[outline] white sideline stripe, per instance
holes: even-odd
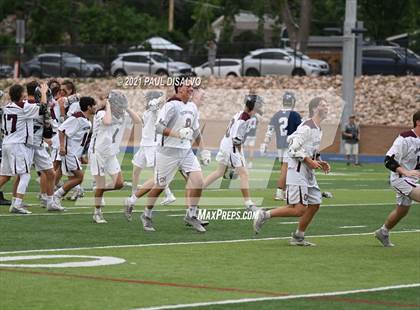
[[[280,222],[277,224],[283,225],[296,224],[300,223],[296,221],[290,221],[288,222]]]
[[[224,240],[202,241],[185,242],[165,243],[143,244],[121,245],[99,246],[88,247],[68,248],[48,249],[9,251],[0,252],[0,255],[7,254],[29,253],[38,252],[72,251],[98,249],[128,248],[136,248],[151,247],[168,246],[189,245],[212,244],[236,243],[247,242],[263,241],[282,240],[287,240],[291,237],[268,237],[270,238],[250,239],[242,239]],[[342,234],[322,235],[318,235],[306,236],[312,238],[318,238],[341,237],[361,236],[370,235],[374,236],[372,231],[368,233],[354,233]],[[412,229],[414,230],[393,231],[392,234],[405,233],[415,233],[420,232],[420,229]]]
[[[90,213],[77,212],[61,213],[56,213],[33,213],[29,215],[11,214],[0,214],[0,217],[17,217],[26,216],[24,217],[33,216],[45,216],[68,215],[85,215]],[[362,206],[368,206],[393,205],[393,202],[384,202],[382,203],[372,203],[350,204],[337,204],[321,205],[321,207],[331,207]],[[185,208],[173,208],[169,205],[167,208],[154,210],[154,212],[170,212],[185,211]],[[93,209],[92,205],[91,207],[83,206],[85,207],[66,207],[65,206],[66,210],[87,209]],[[225,210],[237,210],[246,209],[243,207],[239,207],[235,208],[222,208]],[[109,214],[122,213],[122,211],[108,211],[102,213]],[[273,208],[276,206],[269,206],[269,208]],[[140,210],[136,210],[133,212],[140,212]],[[209,210],[218,210],[216,208]]]
[[[338,227],[342,229],[355,228],[364,228],[368,226],[362,225],[357,225],[355,226],[344,226]]]
[[[407,288],[420,287],[420,283],[414,283],[412,284],[407,284],[388,286],[365,289],[360,289],[344,291],[340,291],[320,293],[303,294],[283,296],[268,297],[250,298],[237,299],[216,301],[210,302],[203,302],[186,304],[166,305],[154,307],[138,308],[132,310],[157,310],[170,309],[189,308],[205,306],[216,305],[236,304],[241,303],[246,303],[264,301],[282,300],[286,300],[304,298],[326,297],[331,296],[336,296],[352,294],[383,291],[397,289]]]

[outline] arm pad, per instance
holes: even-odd
[[[396,169],[401,166],[400,165],[394,158],[396,156],[394,155],[390,156],[386,156],[384,162],[386,168],[394,172],[396,172]]]
[[[274,127],[270,125],[269,125],[267,129],[267,131],[265,135],[264,142],[264,143],[269,144],[271,140],[272,136],[274,132]]]

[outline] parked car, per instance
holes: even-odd
[[[330,73],[330,67],[327,61],[321,60],[311,58],[308,56],[299,51],[296,51],[290,48],[287,48],[285,49],[288,54],[292,56],[296,56],[299,59],[306,60],[306,61],[310,60],[310,61],[319,65],[320,69],[320,75],[325,75]]]
[[[89,63],[85,60],[73,54],[67,53],[45,53],[36,56],[32,59],[26,62],[21,65],[21,72],[23,76],[49,77],[52,76],[79,77],[100,76],[104,74],[103,66],[95,63]]]
[[[366,75],[373,75],[377,74],[384,75],[405,75],[409,74],[418,75],[420,74],[420,56],[411,51],[411,50],[393,46],[370,46],[363,48],[362,69],[362,73]]]
[[[8,65],[0,64],[0,78],[8,78],[13,76],[13,70],[12,66]]]
[[[241,71],[242,61],[241,59],[227,58],[219,58],[215,60],[213,71],[213,75],[223,77],[232,76],[236,77],[237,76],[241,76]],[[207,61],[201,65],[193,69],[197,76],[211,76],[211,70]]]
[[[291,54],[288,50],[277,48],[266,48],[262,49],[258,49],[250,52],[243,60],[243,71],[246,75],[255,76],[272,74],[289,75],[323,75],[329,73],[329,68],[321,68],[325,64],[320,64],[318,60],[309,59]]]
[[[132,52],[120,54],[118,56],[111,64],[111,75],[115,76],[122,75],[140,74],[147,75],[165,75],[167,76],[175,74],[188,74],[192,73],[192,68],[189,64],[182,62],[177,62],[163,54],[158,52],[153,52],[144,51],[140,52]]]

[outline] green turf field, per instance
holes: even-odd
[[[26,202],[32,205],[32,215],[11,215],[6,206],[0,206],[0,309],[165,309],[191,307],[207,309],[381,309],[420,308],[420,205],[414,204],[409,214],[393,231],[392,240],[397,246],[383,249],[371,233],[380,226],[394,205],[394,194],[388,186],[388,173],[382,165],[371,164],[360,167],[350,167],[334,163],[331,175],[317,175],[321,188],[334,194],[334,198],[326,200],[307,232],[307,239],[316,243],[316,247],[296,248],[288,245],[289,234],[296,229],[297,218],[272,219],[257,237],[253,234],[251,220],[219,220],[211,222],[205,234],[197,233],[183,224],[183,181],[179,176],[171,186],[178,199],[174,205],[157,207],[154,215],[155,233],[142,232],[139,216],[144,200],[139,201],[133,222],[127,223],[122,214],[122,200],[130,194],[130,189],[106,194],[107,207],[104,214],[109,224],[98,225],[91,222],[92,206],[91,192],[76,203],[65,201],[67,212],[60,214],[52,214],[39,207],[36,196],[39,186],[32,180]],[[272,199],[278,174],[271,171],[275,163],[267,159],[259,159],[250,172],[252,193],[256,201],[267,208],[280,205]],[[224,181],[216,184],[204,194],[200,209],[243,209],[237,182]],[[123,167],[126,179],[130,180],[130,159],[126,156]],[[68,267],[78,263],[89,263],[94,266]],[[203,171],[207,175],[215,164]],[[89,187],[90,181],[88,176],[84,187]],[[148,171],[143,177],[152,175]]]

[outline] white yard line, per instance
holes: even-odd
[[[71,251],[98,249],[128,248],[137,248],[154,247],[169,246],[190,245],[213,244],[237,243],[246,242],[268,241],[275,240],[287,240],[291,237],[269,237],[271,238],[249,239],[219,240],[209,241],[178,242],[172,243],[165,243],[143,244],[121,245],[99,246],[88,247],[68,248],[46,249],[40,249],[12,251],[6,251],[0,252],[0,255],[11,254],[41,252]],[[373,231],[368,233],[356,233],[340,234],[322,235],[318,235],[306,236],[312,238],[320,238],[343,237],[360,236],[373,235]],[[420,232],[420,229],[412,229],[414,230],[394,231],[393,230],[392,234],[408,233],[416,233]]]
[[[342,229],[357,228],[364,228],[368,226],[362,225],[357,225],[355,226],[344,226],[338,227]]]
[[[307,298],[325,297],[345,295],[361,293],[375,292],[407,288],[420,287],[420,283],[414,283],[410,284],[395,285],[380,287],[364,289],[359,289],[343,291],[337,291],[318,293],[302,294],[283,296],[268,297],[250,298],[236,299],[205,302],[194,303],[186,304],[166,305],[154,307],[138,308],[133,310],[157,310],[170,309],[189,308],[206,306],[217,305],[237,304],[242,303],[258,302],[262,301],[285,300]]]

